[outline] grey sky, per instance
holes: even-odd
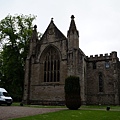
[[[73,14],[75,16],[75,20],[77,28],[79,31],[80,37],[79,39],[80,47],[86,55],[90,55],[101,54],[109,53],[113,51],[117,51],[118,53],[119,58],[120,56],[120,5],[120,0],[0,0],[0,20],[4,18],[9,14],[13,15],[16,14],[22,14],[26,15],[30,14],[37,15],[37,18],[34,24],[37,24],[39,32],[44,33],[45,30],[50,22],[50,21],[52,17],[54,18],[54,22],[58,28],[62,31],[65,36],[67,35],[67,30],[69,29],[70,21],[70,16]]]

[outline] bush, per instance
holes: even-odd
[[[81,105],[80,92],[80,88],[79,77],[74,76],[70,76],[66,78],[65,81],[65,88],[64,86],[65,92],[65,103],[68,108],[72,110],[77,110]]]

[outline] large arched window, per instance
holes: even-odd
[[[99,92],[103,92],[103,83],[104,85],[103,80],[103,76],[101,72],[99,72]]]
[[[49,48],[45,56],[44,61],[44,82],[59,82],[60,80],[60,61],[58,52],[56,50],[56,48],[55,50],[52,46],[50,49]]]

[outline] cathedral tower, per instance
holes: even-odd
[[[77,65],[78,67],[78,63],[79,59],[78,61],[79,57],[78,59],[79,54],[78,56],[79,52],[79,33],[76,27],[76,25],[74,19],[75,18],[73,14],[71,17],[71,21],[69,29],[67,34],[68,42],[68,76],[71,75],[77,75],[78,77]]]
[[[68,49],[70,50],[75,49],[79,49],[79,33],[76,27],[76,25],[74,19],[75,18],[73,14],[71,17],[71,21],[69,29],[67,34],[68,40]]]

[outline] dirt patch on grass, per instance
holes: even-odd
[[[14,118],[18,118],[22,117],[35,115],[40,114],[51,112],[54,112],[66,109],[64,108],[38,108],[26,107],[12,106],[0,106],[0,120],[6,120]]]

